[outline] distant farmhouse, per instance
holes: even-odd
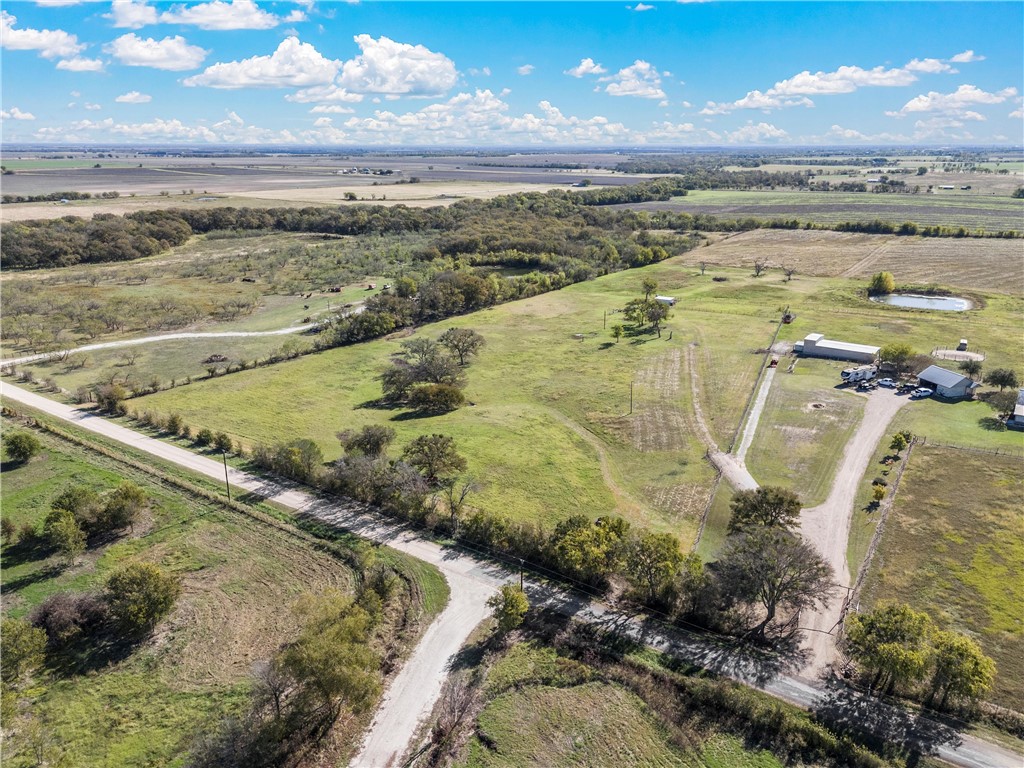
[[[1014,408],[1013,412],[1006,422],[1008,428],[1024,431],[1024,387],[1019,392],[1016,404]]]
[[[797,342],[794,346],[794,352],[809,357],[815,357],[851,361],[863,363],[873,363],[877,357],[880,347],[825,339],[822,333],[813,333],[806,336],[801,342]]]
[[[969,377],[940,367],[934,364],[917,374],[920,385],[934,390],[936,394],[942,397],[953,399],[972,397],[976,388],[980,385]]]

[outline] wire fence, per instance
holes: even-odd
[[[931,440],[925,436],[916,437],[918,443],[931,447],[935,447],[982,454],[1006,456],[1024,458],[1024,450],[1003,447],[993,448],[985,448],[965,446],[946,443]]]

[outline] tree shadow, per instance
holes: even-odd
[[[3,550],[3,562],[5,569],[44,559],[52,553],[52,549],[42,536],[35,536],[27,540],[21,540],[16,543],[5,546]],[[11,589],[14,582],[4,582],[4,591]]]
[[[11,593],[15,593],[25,588],[58,576],[65,569],[61,566],[53,565],[49,565],[32,572],[10,580],[6,580],[3,585],[4,592]],[[10,562],[5,554],[5,565],[15,565],[15,563]]]
[[[137,649],[148,636],[149,632],[132,635],[120,634],[114,626],[107,624],[92,633],[81,634],[64,647],[50,652],[47,657],[47,665],[56,677],[69,678],[88,674],[125,660]]]
[[[359,403],[354,406],[357,409],[393,410],[399,410],[405,407],[402,403],[396,402],[390,402],[386,401],[381,398],[377,398]]]
[[[875,697],[855,691],[838,683],[820,699],[813,709],[814,716],[826,723],[838,733],[854,735],[879,749],[892,745],[910,755],[908,765],[916,761],[915,756],[935,754],[941,745],[959,746],[963,740],[956,729],[947,724],[914,712],[901,706],[891,705]]]
[[[404,421],[425,419],[443,415],[445,414],[435,413],[417,410],[408,410],[390,417],[389,421],[400,422]]]
[[[1004,422],[998,418],[989,416],[990,417],[984,417],[978,420],[978,425],[983,429],[989,431],[1001,432],[1006,431],[1007,428]]]
[[[26,465],[28,461],[17,461],[9,459],[5,461],[0,461],[0,473],[5,473]]]
[[[599,343],[599,349],[604,350],[608,349],[617,345],[615,342],[606,342]]]

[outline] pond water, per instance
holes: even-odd
[[[948,296],[930,296],[910,294],[889,294],[880,296],[873,296],[870,300],[895,306],[943,311],[965,311],[970,309],[974,306],[971,301],[960,297]]]

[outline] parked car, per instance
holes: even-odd
[[[931,396],[934,394],[933,390],[926,388],[921,387],[914,390],[911,394],[911,398],[926,398]]]
[[[883,387],[894,388],[898,386],[897,381],[891,378],[887,377],[881,379],[876,383]]]

